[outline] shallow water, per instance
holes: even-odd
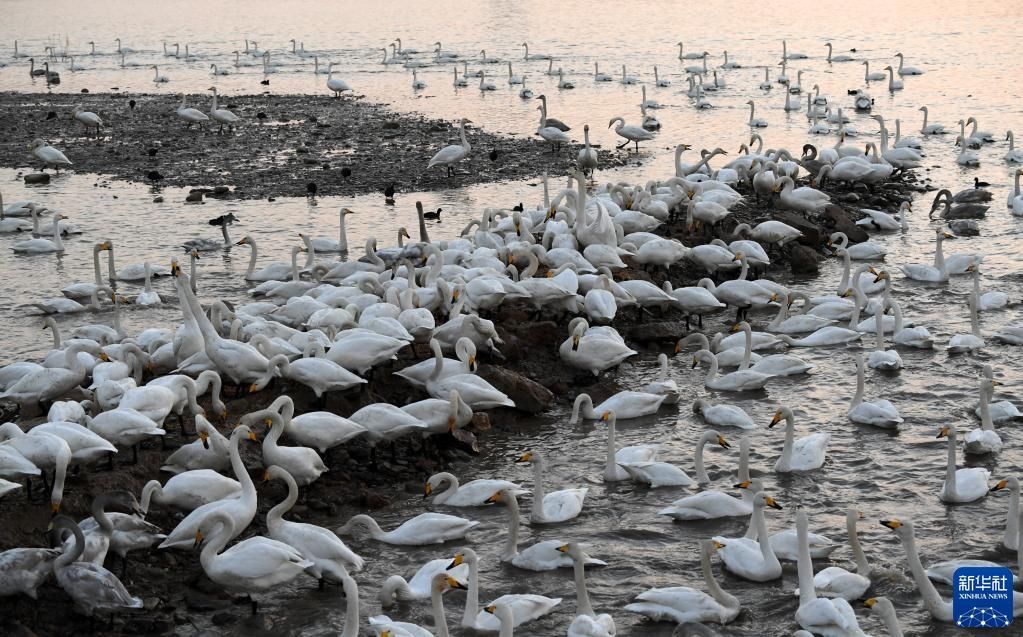
[[[466,116],[487,129],[528,136],[535,128],[535,102],[522,100],[503,81],[507,68],[496,64],[498,91],[482,97],[475,88],[452,90],[449,66],[422,70],[428,89],[413,95],[410,71],[380,65],[373,48],[405,33],[404,45],[424,49],[440,38],[445,49],[518,59],[523,39],[537,52],[552,53],[577,82],[575,91],[559,91],[538,62],[516,63],[535,91],[549,94],[551,114],[570,123],[579,139],[583,122],[591,122],[594,143],[616,143],[603,123],[616,114],[638,119],[639,86],[596,85],[587,74],[596,58],[610,74],[623,62],[648,82],[648,96],[670,106],[655,112],[665,126],[637,164],[605,178],[645,179],[671,176],[671,148],[679,142],[734,151],[747,137],[745,101],[752,97],[771,126],[761,132],[768,146],[800,147],[808,138],[804,113],[783,114],[778,84],[765,97],[758,87],[766,63],[775,77],[781,37],[812,59],[791,61],[789,74],[804,68],[803,87],[818,83],[835,104],[852,107],[844,90],[861,86],[861,64],[825,64],[823,41],[834,40],[837,54],[854,47],[879,71],[898,47],[926,75],[904,78],[906,89],[890,95],[881,81],[871,86],[876,112],[919,128],[918,106],[928,104],[933,119],[949,126],[972,113],[985,129],[1000,133],[1020,118],[1012,4],[989,1],[964,6],[953,2],[822,3],[806,10],[769,12],[754,6],[738,21],[734,3],[634,3],[619,13],[594,14],[592,4],[571,0],[552,11],[547,3],[373,3],[371,7],[291,2],[285,16],[270,2],[225,3],[167,2],[127,13],[115,4],[79,8],[77,2],[5,3],[11,18],[0,23],[0,41],[38,55],[51,40],[81,51],[94,39],[103,55],[75,59],[90,70],[73,74],[62,68],[60,91],[153,91],[150,68],[120,70],[113,55],[113,38],[148,52],[129,57],[141,64],[157,62],[172,81],[154,90],[200,92],[210,86],[209,63],[228,64],[246,35],[275,50],[282,71],[269,76],[274,93],[309,93],[311,101],[325,99],[324,78],[282,50],[292,36],[331,59],[357,91],[396,109],[450,118]],[[874,593],[893,598],[907,634],[952,635],[958,631],[931,622],[904,573],[904,554],[892,533],[875,522],[886,515],[913,515],[924,563],[954,557],[984,557],[1012,564],[1012,555],[994,552],[1005,518],[1006,498],[994,496],[977,503],[950,507],[938,502],[946,445],[933,437],[942,424],[972,429],[978,367],[988,361],[1004,383],[995,399],[1021,400],[1018,350],[992,343],[972,358],[907,349],[901,374],[868,373],[867,397],[888,396],[907,422],[899,436],[849,424],[844,414],[854,389],[854,349],[794,351],[819,366],[810,378],[772,381],[765,395],[709,397],[742,405],[763,427],[751,433],[753,474],[761,474],[785,510],[767,513],[772,532],[792,525],[795,505],[809,509],[813,529],[844,540],[844,507],[855,505],[866,514],[859,531],[869,560],[893,574],[875,579]],[[62,175],[47,186],[26,189],[12,170],[0,170],[5,200],[40,199],[87,230],[62,256],[15,257],[6,247],[15,239],[0,235],[0,270],[6,278],[0,363],[42,355],[50,339],[24,305],[91,276],[91,243],[113,238],[119,265],[147,260],[165,265],[185,238],[216,235],[205,220],[232,211],[242,220],[231,233],[257,239],[261,263],[285,260],[300,231],[332,237],[341,205],[358,211],[347,220],[353,246],[374,235],[389,243],[400,224],[415,229],[414,200],[445,209],[443,222],[429,226],[433,239],[450,237],[485,207],[540,200],[535,182],[494,184],[458,190],[404,195],[392,209],[377,196],[245,202],[208,201],[200,206],[183,206],[184,191],[165,191],[166,204],[153,204],[149,189],[86,175]],[[594,608],[615,615],[620,634],[669,635],[672,626],[647,622],[621,610],[636,594],[651,586],[691,585],[700,588],[697,544],[704,536],[742,534],[747,521],[679,525],[654,514],[685,491],[602,484],[605,432],[600,424],[567,425],[568,404],[549,415],[506,423],[486,435],[482,457],[455,471],[461,478],[504,477],[530,483],[531,472],[510,459],[526,449],[572,448],[574,453],[550,460],[547,487],[590,486],[583,516],[567,524],[523,532],[522,543],[556,537],[584,542],[611,566],[587,573]],[[981,169],[960,169],[948,135],[924,140],[926,175],[936,186],[962,189],[977,175],[995,184],[995,200],[979,237],[945,242],[946,253],[985,252],[984,287],[1023,297],[1019,247],[1020,223],[1003,208],[1012,170],[1003,162],[1004,141],[983,148]],[[504,535],[504,509],[455,510],[483,524],[469,536],[482,557],[481,602],[508,592],[532,592],[565,598],[556,612],[523,630],[523,634],[563,633],[576,610],[570,572],[534,574],[498,566],[496,555]],[[660,441],[664,459],[692,470],[692,449],[704,426],[690,411],[691,400],[708,394],[686,356],[673,361],[672,374],[686,391],[681,404],[650,418],[618,423],[618,445]],[[745,610],[723,635],[784,635],[793,631],[795,568],[790,564],[782,580],[755,586],[725,573],[722,585],[740,599]],[[336,590],[317,592],[303,580],[280,589],[263,604],[277,634],[336,634],[345,610]],[[957,277],[946,287],[910,283],[896,272],[894,291],[909,318],[929,328],[939,344],[969,328],[966,300],[969,278]],[[807,476],[774,476],[772,470],[784,433],[765,428],[778,404],[794,408],[800,433],[831,432],[828,466]],[[728,88],[707,96],[717,109],[694,111],[683,92],[675,42],[679,40],[751,67],[724,72]],[[377,584],[392,572],[407,574],[430,558],[453,554],[458,545],[400,550],[360,538],[350,544],[371,560],[359,579],[364,615],[377,613]],[[200,297],[243,301],[249,249],[235,246],[230,252],[206,254],[200,262]],[[928,197],[915,201],[909,232],[875,236],[888,249],[887,264],[931,261],[934,245]],[[999,427],[1006,448],[998,458],[983,461],[997,479],[1020,469],[1019,433],[1012,424]],[[181,319],[177,309],[125,310],[127,333]],[[707,462],[716,487],[732,485],[737,451],[707,450]],[[253,69],[213,80],[225,94],[256,92],[263,74]],[[0,85],[12,91],[45,91],[44,83],[30,80],[20,63],[0,70]],[[375,514],[386,529],[425,509],[419,495]],[[836,288],[841,263],[830,259],[817,279],[794,282],[799,289],[825,294]],[[652,355],[623,369],[621,386],[637,388],[657,373]],[[162,41],[188,43],[201,60],[186,64],[156,53]],[[984,333],[1021,318],[1018,309],[982,314]],[[427,604],[395,609],[391,617],[429,622]],[[877,139],[875,122],[849,111],[862,141]],[[449,624],[461,617],[461,592],[446,596]],[[58,319],[63,330],[84,322],[111,320],[108,314]],[[673,81],[671,88],[652,87],[652,64]],[[858,607],[863,629],[883,634],[879,623]],[[257,632],[247,620],[233,628],[238,634]],[[849,549],[839,549],[836,560],[848,566]],[[709,334],[725,325],[720,317],[707,325]],[[742,431],[721,432],[735,445]],[[170,295],[173,287],[160,281],[156,289]],[[121,284],[119,291],[132,295],[137,287]],[[834,134],[817,142],[833,145]]]

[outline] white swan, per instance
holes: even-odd
[[[769,541],[760,542],[746,538],[734,538],[714,537],[719,556],[727,569],[741,578],[757,582],[766,582],[779,578],[782,573],[782,567],[775,554]],[[750,526],[756,528],[758,537],[769,538],[763,509],[766,505],[779,510],[783,508],[771,496],[761,492],[753,495],[753,509]]]
[[[434,513],[424,513],[405,521],[392,531],[384,532],[373,518],[364,514],[355,515],[335,531],[339,535],[347,534],[360,525],[365,527],[373,539],[394,545],[417,546],[442,543],[451,540],[464,538],[467,532],[477,526],[479,522],[444,514]]]
[[[60,166],[70,166],[74,164],[67,158],[65,154],[56,148],[46,143],[42,139],[36,138],[31,145],[32,153],[35,158],[40,161],[43,167],[53,167],[59,172]]]
[[[546,493],[543,482],[544,457],[540,452],[529,451],[519,457],[516,461],[520,463],[531,463],[533,467],[533,497],[530,518],[530,522],[549,524],[564,522],[573,519],[581,513],[585,497],[588,491],[588,487],[561,490],[550,493]]]
[[[955,334],[949,339],[948,346],[948,350],[949,354],[971,353],[983,348],[985,343],[980,330],[978,311],[978,305],[979,301],[977,285],[975,282],[975,287],[968,297],[968,305],[970,312],[971,329],[970,333],[962,334]]]
[[[1003,442],[999,434],[995,431],[989,408],[989,402],[994,390],[994,386],[998,382],[982,377],[980,385],[981,396],[980,400],[981,426],[968,432],[964,440],[964,453],[977,455],[1000,452],[1003,446]]]
[[[654,414],[666,400],[666,396],[646,392],[622,391],[610,397],[596,406],[593,405],[591,397],[585,393],[579,394],[574,401],[572,414],[569,420],[570,425],[580,421],[580,416],[584,419],[603,419],[605,414],[610,411],[624,420]]]
[[[869,366],[873,369],[879,369],[888,371],[901,369],[904,365],[900,354],[895,350],[887,350],[885,347],[885,339],[886,325],[884,319],[884,303],[880,302],[875,305],[874,327],[876,334],[876,346],[875,350],[871,351],[868,360]]]
[[[0,552],[0,596],[7,597],[22,593],[34,600],[38,598],[37,589],[47,581],[53,573],[54,562],[61,554],[60,549],[48,548],[39,548],[17,547]]]
[[[335,64],[331,61],[328,65],[328,77],[326,81],[326,85],[329,91],[333,92],[336,98],[340,99],[342,92],[349,92],[353,90],[351,86],[344,80],[340,78],[334,78],[332,68]]]
[[[894,55],[899,58],[898,74],[901,76],[910,75],[922,75],[923,71],[915,67],[908,67],[904,66],[904,55],[900,52]]]
[[[573,560],[557,549],[564,544],[564,540],[550,539],[537,542],[521,550],[517,547],[520,527],[519,506],[515,493],[505,488],[493,494],[488,500],[489,503],[505,503],[509,522],[508,534],[500,556],[500,560],[522,569],[536,571],[546,571],[573,566]],[[585,561],[587,566],[607,566],[606,562],[588,556]]]
[[[209,117],[204,113],[194,108],[186,107],[185,102],[185,94],[180,92],[179,96],[181,100],[179,107],[175,111],[177,116],[186,122],[186,128],[190,128],[192,124],[198,124],[201,126],[209,121]]]
[[[314,564],[306,569],[309,574],[317,579],[340,583],[349,570],[361,571],[365,561],[350,549],[333,533],[319,526],[311,524],[294,522],[283,519],[283,515],[292,508],[298,499],[298,485],[288,472],[275,465],[267,467],[265,479],[275,479],[284,481],[288,488],[288,494],[286,498],[271,509],[267,514],[267,523],[268,533],[271,538],[294,548],[306,559]]]
[[[52,230],[53,240],[40,238],[30,239],[17,242],[11,245],[11,250],[19,254],[30,254],[63,253],[65,248],[60,230],[60,221],[68,218],[60,214],[53,215]]]
[[[648,141],[654,139],[655,135],[641,126],[627,125],[623,117],[619,116],[610,120],[608,128],[614,127],[615,133],[626,141],[617,147],[620,149],[625,147],[630,143],[634,143],[637,154],[639,151],[638,145],[640,141]]]
[[[223,514],[230,517],[232,537],[243,532],[256,515],[256,490],[247,470],[239,455],[239,445],[243,437],[253,441],[257,440],[255,435],[246,425],[240,425],[233,430],[230,440],[230,458],[232,469],[242,489],[240,497],[215,501],[197,508],[184,518],[157,548],[189,548],[193,543],[197,532],[211,521],[214,514]],[[223,537],[224,544],[232,538]]]
[[[499,407],[515,407],[515,403],[505,394],[494,387],[487,381],[477,375],[468,373],[456,374],[444,374],[444,360],[441,345],[436,339],[431,339],[431,348],[434,354],[435,367],[426,383],[426,390],[434,398],[441,399],[448,398],[451,391],[457,391],[459,395],[474,411],[491,409]]]
[[[158,480],[151,480],[145,484],[141,493],[141,510],[144,514],[148,512],[152,503],[171,506],[189,512],[211,502],[239,496],[241,492],[241,486],[238,481],[227,477],[210,469],[198,469],[181,472],[173,476],[162,486]]]
[[[931,582],[921,563],[915,542],[914,525],[911,520],[905,519],[890,518],[879,521],[882,525],[895,531],[901,542],[906,553],[907,561],[925,606],[934,620],[949,623],[954,622],[953,605],[950,601],[943,600]],[[1023,594],[1013,591],[1013,617],[1019,617],[1023,612]],[[959,565],[972,566],[998,566],[987,562],[974,562],[962,561]]]
[[[815,433],[794,440],[795,418],[790,408],[782,406],[776,412],[769,426],[771,429],[784,418],[786,422],[785,437],[782,453],[774,467],[776,472],[783,473],[798,471],[810,471],[818,469],[824,464],[827,446],[831,438],[831,433]]]
[[[697,442],[694,457],[694,464],[697,478],[695,481],[679,468],[668,463],[652,461],[626,462],[617,459],[618,466],[626,470],[633,480],[646,483],[652,487],[667,486],[690,486],[694,484],[708,484],[710,480],[705,468],[703,459],[704,449],[707,443],[714,442],[723,448],[730,448],[729,443],[718,432],[711,430],[703,433]],[[610,463],[610,449],[607,459]]]
[[[427,168],[431,168],[435,166],[442,166],[446,168],[447,172],[447,176],[451,177],[454,173],[454,165],[468,156],[472,148],[465,136],[465,124],[470,121],[463,117],[460,121],[460,135],[461,143],[458,145],[450,145],[443,148],[434,155],[429,162]]]
[[[469,569],[466,601],[461,624],[466,627],[489,632],[495,632],[501,629],[504,623],[509,624],[508,631],[501,636],[511,635],[510,627],[526,623],[551,612],[561,602],[561,598],[551,598],[534,594],[514,594],[504,595],[494,600],[487,608],[491,608],[495,605],[504,608],[507,615],[505,622],[500,621],[490,612],[479,609],[479,558],[471,548],[461,548],[450,563],[449,570],[466,563]]]
[[[229,130],[233,132],[234,126],[241,120],[238,116],[230,110],[218,108],[218,95],[216,87],[211,87],[207,90],[213,91],[212,103],[210,113],[210,118],[217,122],[220,126],[218,133],[222,133],[225,125],[229,126]]]
[[[973,467],[956,469],[957,428],[953,425],[942,427],[936,438],[947,438],[947,462],[945,479],[939,493],[939,498],[946,503],[964,503],[978,500],[986,496],[988,492],[987,482],[990,477],[990,471],[981,467]]]
[[[710,366],[704,383],[707,388],[719,391],[753,391],[762,389],[773,376],[750,370],[740,370],[718,376],[719,366],[717,358],[709,350],[700,350],[694,354],[693,368],[704,362]]]
[[[42,432],[26,433],[15,423],[10,422],[0,425],[0,442],[21,454],[43,472],[53,472],[53,483],[50,496],[50,507],[53,514],[60,512],[68,466],[72,458],[72,453],[69,445],[64,439],[56,435]],[[44,476],[43,483],[47,483]]]
[[[483,506],[491,502],[491,498],[498,492],[507,491],[516,495],[529,493],[519,485],[506,480],[494,479],[476,479],[461,485],[458,478],[449,472],[442,472],[433,475],[429,478],[424,487],[424,498],[434,495],[434,504],[458,507]]]
[[[865,366],[862,354],[858,353],[856,358],[857,364],[857,388],[849,408],[847,415],[851,421],[887,429],[896,429],[904,420],[892,403],[885,399],[880,399],[873,401],[864,401],[864,374]]]
[[[614,637],[617,633],[615,623],[612,617],[607,614],[596,615],[591,605],[585,582],[585,567],[590,558],[577,543],[569,543],[558,547],[558,551],[563,553],[570,557],[573,563],[577,600],[577,613],[570,625],[567,633],[568,637]]]
[[[849,544],[852,550],[856,568],[856,572],[851,572],[842,567],[831,566],[821,570],[813,576],[813,586],[816,594],[823,597],[840,598],[849,601],[860,599],[871,585],[870,575],[871,569],[860,545],[856,528],[858,520],[862,518],[862,514],[855,508],[848,508],[846,512],[846,527]],[[797,589],[794,594],[799,595],[801,590]]]
[[[860,628],[854,611],[846,599],[840,597],[832,599],[817,597],[814,586],[813,567],[811,560],[808,536],[808,517],[804,509],[799,509],[796,514],[797,537],[799,554],[798,565],[799,593],[800,603],[795,615],[796,621],[805,629],[812,633],[833,636],[852,636],[867,637]]]
[[[224,550],[228,543],[237,533],[234,518],[222,509],[212,513],[203,523],[203,528],[197,529],[194,544],[202,547],[200,562],[207,578],[233,593],[249,595],[254,613],[257,609],[257,602],[250,597],[254,593],[267,591],[292,580],[300,574],[314,567],[314,563],[306,558],[295,548],[282,542],[261,536],[250,537]]]
[[[230,466],[230,440],[224,436],[204,417],[200,414],[195,416],[195,429],[197,436],[197,440],[181,446],[165,460],[161,470],[176,474],[187,471],[202,469],[208,469],[221,472]]]

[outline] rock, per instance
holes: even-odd
[[[31,173],[24,176],[24,180],[25,184],[49,184],[51,178],[49,173]]]
[[[795,213],[787,211],[780,211],[773,215],[774,219],[790,225],[803,233],[799,240],[800,244],[813,247],[819,246],[822,242],[820,229],[818,225]]]
[[[158,196],[153,199],[153,203],[163,203],[164,201],[164,197],[162,196]]]
[[[858,194],[851,192],[836,195],[835,199],[839,199],[837,200],[848,203],[857,203],[860,201],[860,197]]]
[[[823,222],[835,232],[844,232],[849,239],[850,243],[859,243],[869,240],[869,235],[865,230],[856,224],[849,212],[836,205],[827,205],[823,211],[821,217]]]
[[[203,202],[203,195],[202,191],[198,191],[192,190],[186,197],[186,202]]]
[[[481,432],[486,431],[492,428],[492,424],[488,413],[477,412],[479,413],[474,413],[470,425],[474,431],[478,431]]]
[[[641,323],[631,326],[628,331],[629,339],[641,342],[657,342],[666,341],[675,342],[684,335],[683,325],[677,322],[673,322],[661,321],[663,322]]]
[[[400,123],[396,121],[389,121],[382,124],[382,128],[385,130],[398,130],[400,127]]]
[[[218,612],[212,616],[212,623],[217,626],[221,626],[235,623],[237,620],[236,616],[228,612]]]
[[[229,194],[230,190],[229,186],[223,185],[219,185],[214,187],[212,194],[220,196],[224,195]]]
[[[819,271],[818,264],[820,257],[814,249],[798,243],[793,245],[789,255],[789,261],[792,272],[802,274],[815,274]]]
[[[230,601],[213,597],[196,590],[188,589],[183,596],[188,609],[202,612],[214,610],[220,610],[230,606]]]
[[[535,414],[545,410],[553,403],[554,397],[553,393],[541,385],[515,372],[503,368],[490,365],[484,365],[478,370],[478,375],[489,382],[496,388],[509,396],[515,403],[517,409]]]

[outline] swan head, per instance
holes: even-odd
[[[781,511],[783,508],[774,498],[762,492],[756,494],[755,505],[758,504],[761,506],[767,506]]]
[[[937,439],[943,438],[954,437],[956,429],[953,425],[949,425],[941,428],[936,436]]]
[[[911,523],[901,521],[892,517],[891,519],[886,519],[880,520],[880,524],[890,529],[894,530],[898,530],[905,527]]]
[[[994,486],[989,489],[989,492],[994,492],[1009,489],[1012,491],[1019,491],[1019,483],[1018,478],[1012,477],[1010,478],[1001,480]]]
[[[721,435],[714,432],[707,432],[713,436],[712,438],[719,446],[723,448],[730,449],[731,447],[730,443]]]
[[[515,461],[517,463],[526,463],[533,462],[535,458],[535,453],[530,451],[525,453],[518,457]]]
[[[503,501],[506,493],[505,489],[497,492],[492,495],[485,501],[486,503],[495,504]]]
[[[446,568],[446,570],[450,570],[465,563],[471,563],[477,561],[477,555],[471,548],[465,548],[456,553],[451,562]]]
[[[209,440],[209,436],[208,432],[204,430],[200,430],[197,435],[202,444],[204,449],[208,450],[210,447]]]
[[[775,413],[769,425],[769,428],[772,428],[778,424],[781,420],[791,418],[793,414],[790,408],[783,406],[778,409]]]

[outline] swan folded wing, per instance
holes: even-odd
[[[741,500],[720,491],[703,491],[703,492],[677,500],[667,507],[659,511],[658,515],[665,515],[684,520],[713,519],[721,517],[742,516],[751,514],[752,508]]]
[[[142,599],[131,596],[120,580],[104,567],[87,562],[76,562],[63,567],[60,571],[58,578],[60,584],[79,605],[85,608],[90,616],[95,609],[142,608]]]
[[[660,462],[616,463],[625,470],[633,480],[650,484],[651,487],[670,486],[691,486],[695,483],[683,470],[669,463]]]
[[[836,628],[846,630],[858,625],[853,614],[853,620],[850,624],[848,614],[844,611],[847,609],[849,613],[853,612],[848,603],[842,599],[835,599],[817,598],[807,604],[801,604],[796,613],[796,619],[799,624],[813,632],[822,632]]]
[[[669,619],[677,623],[694,622],[716,622],[720,624],[723,620],[722,605],[704,592],[688,587],[667,587],[650,589],[638,595],[635,602],[626,606],[627,611],[639,613],[656,620]]]
[[[293,571],[280,568],[287,562],[304,570],[315,565],[292,546],[267,538],[256,536],[233,546],[217,556],[217,562],[230,563],[229,579],[266,579],[265,586],[269,587],[277,583],[288,581],[296,575]]]
[[[799,439],[795,441],[793,448],[792,466],[810,469],[819,468],[824,462],[826,453],[826,449],[831,437],[831,433],[816,433]]]
[[[502,604],[511,609],[514,621],[512,625],[517,626],[547,614],[563,600],[559,598],[550,598],[535,594],[513,594],[501,596],[487,606]],[[500,631],[500,621],[496,616],[481,610],[476,619],[476,625],[478,629],[496,632]]]
[[[578,516],[582,509],[584,500],[589,488],[582,488],[561,490],[545,495],[543,502],[543,522],[559,522],[568,520]]]
[[[566,543],[561,540],[545,540],[532,545],[521,551],[510,560],[512,564],[520,568],[537,571],[545,571],[560,568],[572,568],[574,559],[557,549]],[[607,562],[587,556],[585,564],[589,566],[606,566]]]

